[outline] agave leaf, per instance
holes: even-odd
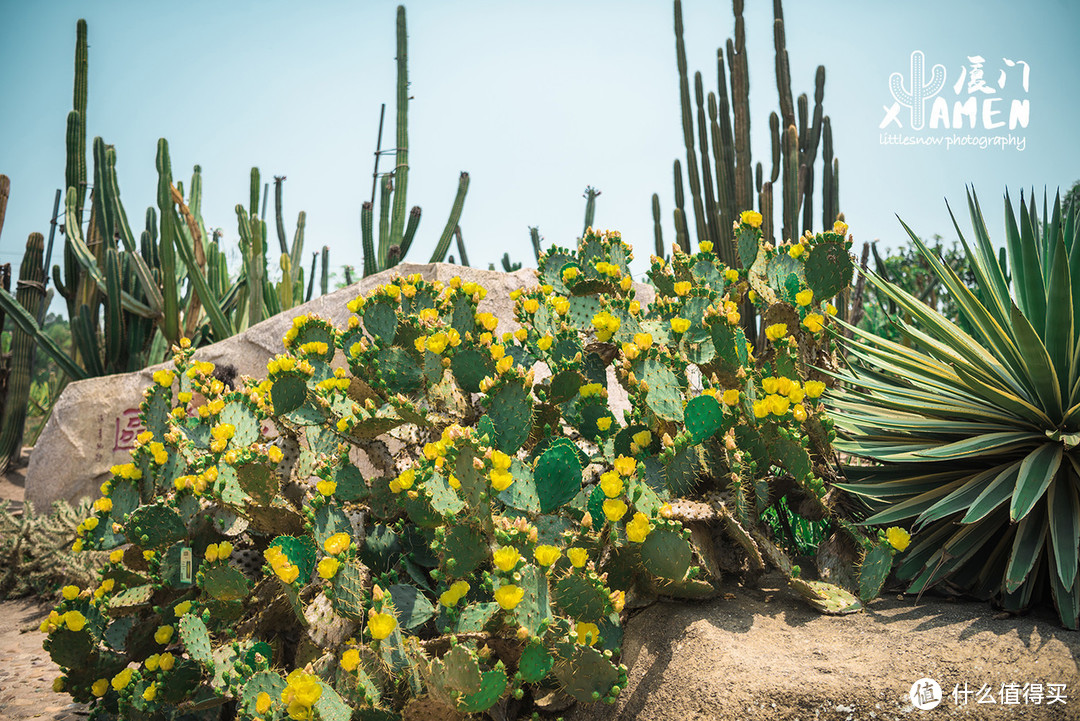
[[[1010,507],[1010,517],[1014,522],[1023,519],[1041,498],[1059,470],[1063,457],[1063,446],[1056,441],[1044,444],[1027,455],[1021,463]]]
[[[917,527],[967,509],[1009,464],[1000,464],[967,479],[962,486],[923,512],[914,522]]]
[[[1068,254],[1063,238],[1052,229],[1053,253],[1053,260],[1048,278],[1046,323],[1042,335],[1052,366],[1055,370],[1059,388],[1065,390],[1069,388],[1074,339],[1074,319],[1072,311],[1072,285],[1068,260]]]
[[[863,521],[861,525],[883,525],[907,518],[919,515],[932,506],[942,498],[960,487],[967,482],[968,477],[962,477],[953,481],[896,504],[888,509],[872,516]]]
[[[1080,500],[1077,493],[1077,478],[1075,470],[1070,467],[1059,473],[1047,491],[1051,537],[1056,565],[1056,572],[1063,586],[1067,588],[1073,586],[1080,566],[1080,558],[1078,552],[1080,545]]]
[[[1005,578],[1005,587],[1007,592],[1014,593],[1024,584],[1039,557],[1046,536],[1047,528],[1044,504],[1038,504],[1035,509],[1020,521],[1014,539]]]
[[[969,507],[968,512],[960,522],[964,524],[977,522],[1011,498],[1012,494],[1020,468],[1021,462],[1017,461],[1004,469],[998,475]]]
[[[1050,357],[1045,346],[1026,317],[1014,305],[1012,309],[1014,333],[1023,352],[1023,360],[1027,376],[1050,418],[1060,418],[1063,410],[1062,392]]]

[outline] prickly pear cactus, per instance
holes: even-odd
[[[351,302],[345,329],[308,315],[297,318],[263,380],[245,379],[241,390],[230,392],[184,342],[175,351],[175,371],[158,371],[142,405],[146,426],[128,463],[114,468],[74,548],[107,550],[110,561],[94,587],[65,589],[65,599],[47,623],[47,648],[65,672],[58,684],[101,718],[215,718],[232,708],[243,718],[282,719],[414,718],[525,710],[536,689],[558,689],[581,702],[613,702],[627,680],[619,661],[624,607],[663,595],[706,599],[720,588],[716,544],[727,544],[752,572],[770,562],[793,579],[792,587],[825,612],[845,612],[858,600],[827,583],[803,581],[761,515],[781,499],[819,519],[835,515],[826,483],[832,428],[819,403],[832,360],[827,297],[850,280],[843,229],[781,249],[764,246],[753,213],[735,230],[745,268],[726,268],[706,243],[697,254],[652,261],[656,301],[643,305],[629,276],[630,249],[617,234],[588,231],[575,250],[552,248],[541,260],[537,287],[515,292],[515,325],[478,309],[486,291],[475,283],[400,277]],[[876,593],[891,561],[847,522],[839,527],[865,547],[859,591]],[[748,299],[769,320],[761,348],[748,347],[737,308]],[[608,400],[615,391],[629,397],[629,410],[616,413]],[[356,464],[361,454],[377,472],[366,478]],[[392,457],[381,436],[403,449]],[[828,269],[813,259],[828,248]]]

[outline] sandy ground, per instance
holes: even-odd
[[[1037,721],[1080,720],[1080,633],[1061,629],[1051,609],[1040,608],[1025,616],[996,615],[988,604],[925,597],[917,606],[914,598],[894,595],[879,598],[865,611],[851,616],[829,617],[817,614],[784,588],[779,577],[765,576],[757,588],[728,587],[723,598],[700,604],[660,602],[638,612],[630,620],[622,661],[629,667],[629,684],[613,706],[598,705],[568,710],[567,721],[634,719],[653,721],[743,720],[828,721],[969,719],[973,721],[1015,719]],[[36,628],[51,606],[32,598],[0,602],[0,721],[35,719],[73,721],[86,718],[87,710],[51,688],[58,671],[41,647],[43,636]],[[913,683],[927,676],[943,688],[943,702],[930,712],[914,708],[908,695]],[[0,499],[22,500],[21,468],[0,481]],[[1064,703],[1051,703],[1051,684],[1064,684]],[[962,707],[952,695],[955,687],[973,692]],[[1011,683],[1018,685],[1018,704],[1006,699]],[[996,703],[977,703],[985,686]],[[1042,684],[1042,701],[1036,704],[1033,684]]]

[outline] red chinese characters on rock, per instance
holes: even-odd
[[[115,452],[132,450],[135,445],[136,438],[144,429],[139,416],[140,411],[137,407],[124,410],[115,420],[115,429],[113,451]]]

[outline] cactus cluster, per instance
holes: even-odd
[[[298,317],[263,380],[245,378],[240,390],[228,389],[184,342],[175,348],[176,371],[158,371],[141,407],[145,429],[128,464],[116,466],[74,548],[108,550],[110,562],[94,586],[71,589],[45,625],[47,649],[65,672],[57,686],[92,704],[99,718],[130,714],[169,718],[234,708],[241,719],[454,718],[485,712],[498,719],[528,710],[531,699],[554,690],[580,702],[614,701],[628,678],[619,658],[625,608],[663,596],[698,599],[718,594],[723,570],[752,574],[771,564],[788,576],[792,589],[825,613],[849,613],[878,592],[893,551],[837,514],[827,484],[833,430],[819,403],[832,359],[828,305],[817,300],[851,277],[844,227],[778,247],[761,240],[760,215],[750,210],[734,230],[746,261],[729,268],[705,242],[699,252],[652,260],[655,301],[643,303],[629,273],[631,250],[615,232],[587,231],[574,249],[550,247],[541,259],[537,286],[513,292],[515,322],[478,310],[486,291],[474,282],[427,282],[419,276],[398,277],[351,301],[345,329],[313,316]],[[781,499],[807,517],[833,519],[837,535],[866,551],[852,590],[803,576],[761,515]],[[755,356],[740,327],[737,307],[747,298],[768,318],[768,346]],[[626,396],[629,408],[616,414],[608,394]]]

